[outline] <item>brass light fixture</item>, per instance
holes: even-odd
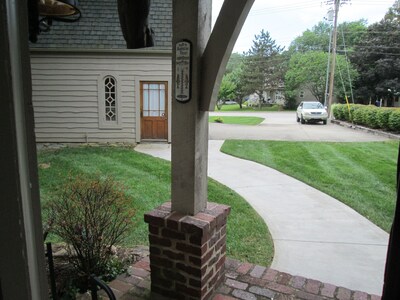
[[[30,32],[29,37],[30,41],[35,43],[37,40],[37,35],[41,32],[45,32],[49,31],[53,21],[66,22],[70,22],[70,23],[78,21],[81,17],[81,13],[78,7],[78,0],[28,0],[29,19],[30,25]]]
[[[79,1],[71,0],[39,0],[38,4],[39,10],[39,15],[45,17],[56,19],[63,18],[80,15],[80,11],[77,7]],[[71,19],[67,19],[68,21]]]
[[[39,15],[44,17],[49,18],[60,21],[72,22],[77,21],[80,17],[80,11],[78,8],[78,0],[39,0],[38,5]]]

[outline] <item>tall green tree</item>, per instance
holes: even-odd
[[[241,67],[243,59],[244,59],[244,55],[239,53],[232,53],[228,61],[225,73],[226,74],[230,73]]]
[[[227,67],[220,86],[218,97],[219,100],[228,99],[234,99],[239,105],[242,109],[243,98],[247,95],[243,89],[243,79],[242,81],[243,73],[243,63],[244,55],[237,53],[232,53],[227,65]]]
[[[400,91],[400,11],[398,7],[399,2],[396,1],[395,5],[390,9],[382,20],[369,26],[367,31],[363,39],[359,43],[355,50],[351,55],[351,61],[355,64],[360,75],[356,83],[356,96],[359,102],[368,102],[377,100],[382,98],[388,100],[388,106],[393,105],[393,99]]]
[[[293,97],[298,94],[301,89],[308,89],[317,100],[323,103],[326,83],[326,68],[329,54],[322,51],[309,51],[304,53],[296,53],[290,58],[288,70],[285,76],[285,91],[288,98]],[[350,83],[348,79],[347,72],[348,68],[350,71],[350,77],[353,81],[357,76],[357,72],[351,65],[347,65],[347,62],[344,56],[338,54],[337,59],[335,77],[335,94],[337,97],[344,98],[344,94],[350,91]]]
[[[241,74],[242,88],[242,92],[249,94],[255,93],[258,94],[260,106],[264,100],[264,92],[268,89],[274,89],[282,85],[285,68],[285,65],[283,61],[283,57],[280,55],[284,48],[276,44],[275,40],[272,39],[268,31],[262,30],[259,35],[256,35],[251,48],[245,55],[243,62],[243,69]]]
[[[236,87],[237,89],[235,82],[233,81],[232,74],[234,73],[230,72],[232,73],[225,74],[222,79],[218,95],[218,100],[221,100],[232,99],[236,98]]]
[[[317,51],[321,51],[328,52],[331,27],[330,23],[324,22],[319,22],[318,24],[312,27],[312,29],[308,29],[302,33],[302,35],[295,38],[292,42],[289,47],[289,52],[298,52]]]
[[[320,22],[311,28],[303,32],[303,34],[295,39],[291,44],[288,51],[292,53],[297,52],[318,51],[329,52],[329,45],[331,26],[328,22]],[[337,45],[340,50],[351,49],[359,43],[367,29],[366,20],[362,19],[361,20],[349,22],[345,22],[338,25],[338,40]]]

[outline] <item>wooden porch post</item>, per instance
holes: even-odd
[[[219,85],[228,59],[246,17],[254,0],[233,0],[225,1],[214,29],[211,34],[211,0],[173,0],[173,69],[172,130],[172,201],[161,206],[145,215],[145,220],[149,225],[151,280],[152,293],[172,299],[209,299],[216,288],[224,277],[224,266],[226,254],[226,224],[230,207],[207,202],[208,125],[208,111],[214,108]]]
[[[193,215],[205,209],[207,200],[207,172],[208,150],[208,111],[213,111],[216,103],[220,83],[228,60],[241,29],[255,0],[235,0],[225,1],[223,5],[212,33],[211,32],[211,0],[174,0],[173,5],[173,69],[172,135],[172,210],[186,214]],[[185,59],[185,49],[180,48],[180,42],[188,43],[191,51]],[[185,72],[189,72],[187,90],[183,90]],[[185,60],[190,63],[188,68],[184,68]]]
[[[211,32],[211,0],[173,0],[173,68],[172,131],[172,210],[186,214],[193,215],[205,209],[207,200],[207,172],[208,150],[208,112],[200,111],[201,93],[200,89],[201,77],[201,59]],[[179,42],[188,43],[190,48],[185,54],[183,49],[177,49]],[[188,93],[188,98],[177,98],[179,94]],[[186,91],[181,91],[179,84],[187,85]]]

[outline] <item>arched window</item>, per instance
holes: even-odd
[[[105,117],[105,121],[108,122],[115,122],[117,121],[116,98],[116,81],[114,77],[110,76],[106,76],[104,80],[104,88],[105,112],[104,110]]]
[[[121,103],[121,96],[119,90],[119,79],[117,74],[111,74],[107,72],[99,75],[98,80],[98,108],[99,124],[99,128],[104,129],[120,129],[122,124],[121,123],[121,109],[120,111]]]

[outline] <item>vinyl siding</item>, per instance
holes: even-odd
[[[63,142],[68,143],[102,142],[136,144],[137,131],[136,124],[140,124],[136,119],[138,115],[136,111],[139,106],[140,100],[136,99],[135,86],[135,79],[142,77],[151,78],[155,81],[160,78],[171,77],[171,56],[166,52],[144,54],[126,51],[105,53],[91,52],[61,51],[42,51],[32,50],[31,55],[32,81],[32,89],[36,138],[37,142],[44,143],[50,142],[55,143]],[[118,88],[117,101],[120,101],[120,109],[119,116],[121,120],[119,129],[101,129],[99,125],[99,113],[98,82],[101,75],[118,75]]]

